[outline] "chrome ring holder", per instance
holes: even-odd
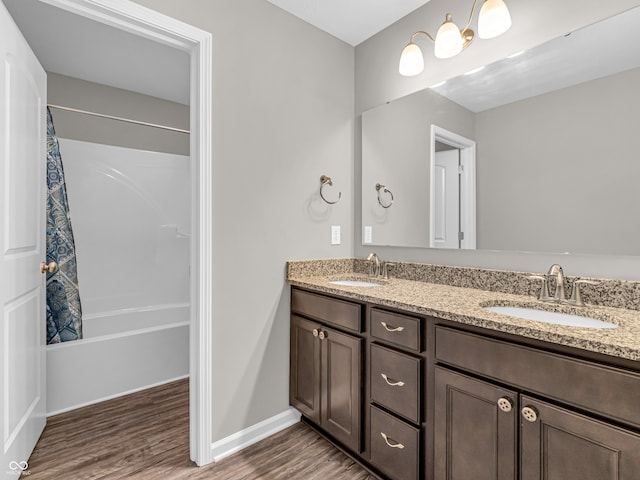
[[[334,201],[330,201],[326,199],[323,193],[323,188],[327,185],[331,186],[333,185],[332,180],[331,178],[323,174],[320,178],[321,185],[320,186],[320,195],[322,199],[323,200],[328,204],[334,204],[338,202],[340,200],[341,196],[341,192],[339,192],[338,197],[338,199]]]
[[[377,183],[375,187],[378,195],[378,202],[382,207],[386,209],[390,207],[392,205],[394,201],[394,197],[392,193],[385,185],[378,183]],[[381,190],[385,193],[389,194],[391,198],[389,203],[385,205],[382,201],[380,195],[380,190]]]

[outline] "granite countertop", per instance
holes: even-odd
[[[394,278],[386,280],[374,279],[382,285],[378,287],[358,287],[329,284],[331,280],[347,279],[372,280],[365,275],[353,273],[334,273],[318,271],[313,274],[309,272],[289,272],[287,280],[291,285],[361,301],[373,303],[423,315],[431,315],[447,320],[559,344],[640,362],[640,311],[602,306],[577,307],[541,302],[531,296],[519,295]],[[618,328],[598,329],[557,325],[522,319],[492,312],[482,307],[498,305],[530,307],[585,316],[617,324]]]

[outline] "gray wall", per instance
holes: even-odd
[[[502,36],[489,40],[476,40],[469,49],[452,59],[442,60],[433,58],[431,45],[426,40],[418,39],[425,55],[425,72],[415,77],[408,78],[398,75],[398,64],[400,53],[414,31],[427,29],[433,34],[442,21],[445,12],[451,12],[460,24],[467,18],[469,6],[465,1],[455,5],[445,0],[433,0],[356,47],[355,87],[356,95],[355,108],[356,114],[355,175],[358,179],[361,174],[360,128],[362,112],[392,100],[428,87],[441,81],[539,44],[640,4],[637,0],[617,0],[608,2],[572,0],[560,2],[545,0],[534,2],[523,0],[510,0],[508,4],[513,20],[513,27]],[[587,275],[615,278],[640,279],[640,256],[533,254],[510,252],[474,251],[448,251],[412,248],[376,247],[377,253],[387,259],[458,265],[538,271],[546,270],[551,263],[560,261],[568,274]],[[373,248],[361,245],[360,185],[355,183],[356,218],[355,255],[364,258]]]
[[[352,256],[354,55],[353,48],[263,0],[136,0],[136,2],[213,33],[213,241],[214,247],[213,328],[213,442],[288,409],[289,289],[285,282],[286,260]],[[321,174],[333,177],[334,189],[342,192],[342,200],[329,208],[318,196]],[[330,225],[342,225],[342,246],[330,246]]]
[[[184,105],[157,98],[49,72],[47,76],[48,103],[52,104],[179,128],[189,130],[189,107]],[[175,132],[75,113],[53,108],[51,109],[57,136],[77,140],[161,152],[189,155],[189,135]]]
[[[362,116],[362,183],[363,187],[362,208],[363,226],[371,226],[373,233],[373,245],[420,246],[429,246],[429,223],[431,144],[431,125],[433,124],[472,139],[475,134],[475,114],[431,90],[424,90],[364,112]],[[393,205],[386,209],[379,205],[375,188],[376,183],[385,184],[395,196]],[[386,194],[381,194],[382,202],[388,202],[389,198]]]
[[[637,91],[640,80],[640,69],[635,69],[478,113],[476,117],[477,163],[477,246],[483,249],[607,253],[639,255],[640,224],[629,213],[629,206],[637,206],[640,169],[637,154],[640,149],[636,112],[640,111],[640,96]]]

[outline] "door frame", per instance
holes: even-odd
[[[465,236],[460,243],[460,249],[476,249],[476,142],[439,126],[432,124],[430,134],[430,177],[429,248],[435,248],[435,239],[433,233],[435,229],[435,149],[436,141],[452,146],[460,150],[460,164],[462,168],[460,176],[460,227]]]
[[[39,0],[42,2],[129,33],[184,51],[190,55],[190,118],[191,214],[193,233],[191,237],[190,318],[189,404],[190,420],[190,459],[200,466],[212,462],[212,344],[211,331],[213,299],[212,294],[212,155],[212,34],[127,0]]]

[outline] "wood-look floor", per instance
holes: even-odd
[[[299,480],[375,480],[366,471],[301,422],[215,464],[199,468],[189,460],[188,380],[183,380],[48,418],[47,426],[30,459],[28,471],[21,478],[27,480],[143,479],[158,480],[204,479],[227,480]]]

